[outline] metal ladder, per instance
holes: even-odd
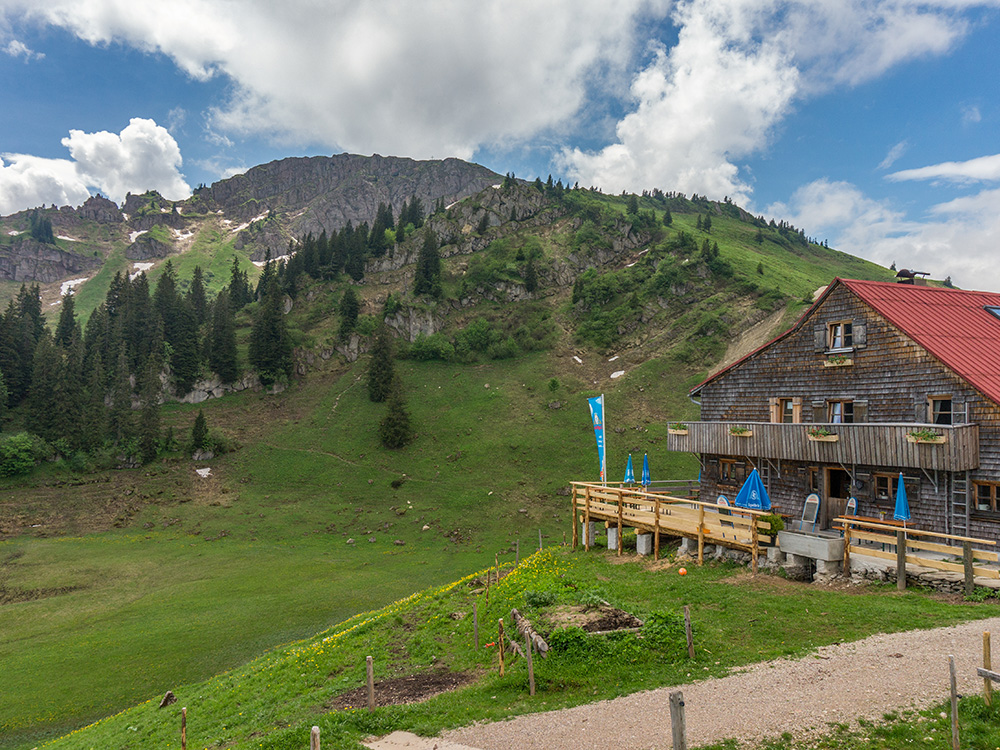
[[[969,505],[970,501],[969,492],[970,488],[969,473],[953,472],[951,476],[951,534],[961,536],[967,536],[969,528]]]

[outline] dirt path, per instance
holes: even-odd
[[[671,748],[668,694],[679,689],[684,693],[688,745],[694,747],[733,738],[747,741],[789,732],[796,735],[826,730],[828,722],[851,722],[857,718],[880,719],[885,712],[910,708],[922,708],[946,699],[949,693],[948,655],[956,657],[959,692],[966,695],[982,690],[982,679],[976,676],[976,668],[982,664],[982,632],[1000,633],[1000,617],[950,627],[876,636],[857,642],[823,647],[802,659],[765,662],[722,678],[659,689],[569,709],[523,716],[506,721],[460,728],[443,734],[445,740],[487,750],[580,750],[585,747],[645,750]]]

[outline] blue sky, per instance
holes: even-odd
[[[659,188],[733,199],[755,213],[786,219],[832,246],[882,263],[920,269],[963,286],[1000,290],[1000,266],[995,259],[1000,232],[1000,98],[996,52],[1000,47],[1000,0],[811,0],[805,3],[783,0],[431,0],[292,0],[286,3],[222,0],[0,0],[0,215],[42,204],[78,204],[97,190],[121,203],[126,193],[155,188],[171,199],[184,198],[194,187],[282,157],[346,152],[432,158],[457,156],[526,178],[549,175],[614,192]]]

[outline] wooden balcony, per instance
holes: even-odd
[[[667,450],[735,456],[742,456],[814,463],[829,463],[952,471],[963,471],[977,468],[979,464],[979,428],[974,423],[950,426],[910,423],[794,424],[749,422],[687,422],[687,434],[668,434]],[[944,443],[914,443],[908,434],[921,429],[928,429],[944,435]],[[822,428],[837,436],[835,440],[810,439],[809,429]]]

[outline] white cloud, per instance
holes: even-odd
[[[638,23],[649,15],[664,16],[670,0],[550,0],[542,4],[531,0],[443,0],[415,3],[386,0],[273,3],[269,0],[249,0],[236,7],[227,0],[181,0],[166,4],[149,0],[52,0],[35,8],[21,0],[26,16],[61,26],[96,45],[117,42],[170,56],[185,72],[201,80],[222,73],[234,82],[232,98],[213,112],[212,127],[234,136],[263,134],[294,142],[367,153],[378,152],[420,157],[471,156],[480,146],[516,142],[564,125],[581,110],[596,75],[615,77],[633,61]]]
[[[783,217],[804,228],[808,235],[823,237],[828,232],[831,246],[887,266],[894,262],[898,267],[926,271],[936,278],[950,277],[961,287],[1000,291],[1000,268],[996,263],[996,248],[1000,239],[1000,189],[991,189],[934,206],[924,221],[906,221],[900,212],[885,203],[868,198],[855,186],[849,183],[820,180],[804,186],[795,193],[789,204],[776,204],[767,208],[770,214]]]
[[[963,183],[969,183],[977,181],[991,181],[1000,180],[1000,153],[960,162],[946,162],[913,169],[903,170],[887,175],[887,179],[895,181],[930,180],[942,180]]]
[[[979,107],[973,105],[969,105],[962,108],[962,120],[963,124],[973,124],[981,122],[982,116]]]
[[[897,143],[891,148],[884,159],[880,163],[877,168],[880,170],[888,169],[905,153],[909,146],[908,142],[905,140]]]
[[[45,55],[32,50],[19,40],[13,39],[2,49],[6,54],[14,58],[23,58],[26,63],[32,60],[37,60],[44,59]]]
[[[943,54],[952,48],[968,29],[958,10],[974,3],[948,0],[932,2],[856,0],[683,0],[676,4],[672,19],[680,29],[678,45],[658,53],[650,65],[636,76],[631,90],[636,106],[617,124],[617,141],[593,154],[575,150],[563,153],[563,164],[583,184],[597,184],[612,192],[655,186],[703,193],[718,199],[726,194],[747,202],[752,186],[739,175],[738,160],[765,149],[796,101],[842,85],[852,86],[879,76],[893,66],[916,57]]]
[[[69,149],[71,159],[47,159],[28,155],[5,153],[0,161],[0,216],[45,204],[80,206],[89,196],[89,188],[95,188],[116,202],[122,202],[127,192],[140,193],[153,188],[169,199],[178,200],[187,197],[191,191],[180,173],[181,157],[177,144],[167,131],[151,120],[134,118],[120,134],[107,132],[87,133],[74,129],[61,143]]]
[[[81,205],[90,194],[71,161],[60,159],[47,159],[28,155],[5,153],[0,161],[0,215],[7,215],[28,208],[51,204],[61,205]]]

